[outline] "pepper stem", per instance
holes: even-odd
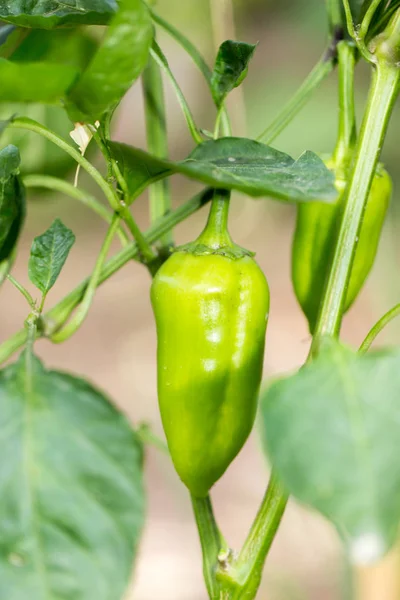
[[[205,228],[196,241],[197,244],[203,244],[213,249],[217,249],[225,247],[233,247],[234,245],[227,228],[230,199],[230,191],[226,190],[215,190],[208,219]]]
[[[354,87],[355,55],[356,47],[350,42],[342,41],[337,45],[338,59],[338,77],[339,111],[338,136],[333,156],[336,167],[337,174],[345,179],[347,166],[351,155],[354,149],[356,140],[356,128],[354,98]]]

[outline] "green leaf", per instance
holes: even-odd
[[[40,102],[52,104],[60,102],[69,86],[73,83],[79,72],[75,67],[44,62],[22,63],[15,63],[0,57],[0,102]]]
[[[18,149],[10,144],[0,151],[0,263],[8,258],[16,245],[25,215],[25,194],[24,187],[19,176],[19,172],[20,158]]]
[[[211,86],[216,104],[220,107],[228,93],[241,84],[248,72],[248,65],[256,49],[256,45],[249,44],[242,42],[227,40],[221,44],[217,56],[213,72],[211,78]]]
[[[333,522],[347,545],[353,561],[361,563],[377,560],[395,540],[400,518],[400,467],[396,450],[400,436],[400,350],[359,355],[331,340],[322,350],[320,356],[293,376],[276,382],[264,394],[262,400],[262,430],[266,449],[278,474],[290,493],[299,500],[315,508]]]
[[[30,281],[44,294],[47,294],[56,281],[67,259],[69,252],[75,241],[75,236],[71,230],[66,227],[59,219],[56,219],[47,231],[35,238],[32,245],[28,268]]]
[[[0,450],[3,457],[0,468],[0,598],[17,600],[121,600],[128,582],[144,518],[144,498],[142,474],[142,447],[126,419],[101,392],[82,379],[55,371],[48,371],[36,357],[25,351],[17,362],[0,371]]]
[[[117,4],[116,0],[37,0],[13,0],[10,2],[0,2],[0,19],[7,22],[23,27],[50,29],[64,25],[106,25],[117,9]]]
[[[153,36],[153,30],[149,8],[142,0],[120,0],[119,9],[111,22],[105,37],[93,59],[87,69],[71,89],[68,96],[70,116],[75,121],[92,122],[99,118],[110,108],[119,102],[140,74],[146,65]]]
[[[242,138],[222,138],[200,144],[185,161],[175,162],[160,159],[136,148],[118,143],[111,143],[110,147],[116,159],[121,165],[131,193],[134,198],[152,182],[175,173],[179,173],[217,188],[237,190],[252,196],[270,196],[281,200],[298,202],[310,200],[333,201],[337,193],[334,186],[334,176],[326,167],[321,159],[311,152],[307,151],[296,161],[286,154],[253,140]]]
[[[68,65],[80,70],[85,69],[93,56],[98,46],[98,42],[83,29],[62,29],[50,31],[36,30],[29,31],[22,42],[9,58],[14,62],[47,62]]]

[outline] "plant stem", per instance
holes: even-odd
[[[236,32],[234,9],[232,0],[209,0],[209,6],[213,36],[214,47],[216,52],[218,51],[220,44],[229,39],[234,40],[238,39]],[[238,131],[240,135],[245,135],[247,127],[246,124],[246,110],[243,86],[239,86],[236,90],[236,94],[235,103],[233,107],[234,111],[233,118],[235,131]],[[223,135],[226,136],[230,135],[231,126],[228,118],[226,120],[226,112],[225,108],[221,108],[217,116],[217,130],[219,126],[221,120]],[[212,95],[213,91],[211,87]]]
[[[230,191],[222,190],[215,190],[207,222],[205,228],[198,238],[197,242],[208,246],[211,248],[219,248],[232,245],[232,241],[228,232],[227,226],[228,222],[230,199]]]
[[[176,96],[181,107],[187,124],[192,137],[196,144],[200,144],[204,141],[195,123],[192,113],[184,95],[178,83],[169,66],[168,61],[155,40],[153,46],[150,52],[152,56],[166,74],[170,81],[174,89]]]
[[[163,158],[168,158],[168,147],[165,110],[165,104],[162,79],[159,66],[151,56],[148,63],[142,74],[142,85],[144,98],[145,114],[147,137],[147,144],[149,152],[158,157]],[[152,223],[166,214],[170,210],[172,205],[169,179],[166,178],[152,184],[149,189],[150,211],[150,222]],[[167,251],[173,244],[173,239],[172,232],[169,232],[158,241],[162,250],[164,247]]]
[[[56,134],[32,119],[22,117],[13,119],[9,125],[10,128],[22,129],[34,132],[49,140],[62,149],[74,159],[89,174],[102,190],[104,194],[114,211],[118,211],[120,207],[118,199],[115,193],[95,167],[74,148],[68,143]]]
[[[336,28],[342,28],[343,23],[342,12],[342,0],[326,0],[326,8],[328,16],[331,33],[333,33]]]
[[[349,160],[353,152],[356,141],[356,128],[355,115],[354,92],[354,83],[355,65],[356,61],[355,54],[356,49],[353,44],[346,41],[341,41],[338,45],[338,76],[339,98],[339,117],[337,141],[333,155],[333,159],[336,169],[336,173],[338,177],[345,179]]]
[[[146,423],[140,423],[137,428],[136,433],[143,445],[151,445],[169,456],[169,452],[168,447],[165,441],[153,433],[150,426]]]
[[[189,55],[204,77],[208,85],[212,95],[213,95],[213,91],[211,81],[212,72],[208,65],[201,54],[190,40],[171,24],[165,20],[153,11],[152,12],[152,19],[165,30]],[[226,131],[230,131],[230,125],[229,116],[225,107],[222,110],[222,117],[221,115],[223,130]],[[226,135],[230,135],[228,132]]]
[[[21,284],[10,274],[9,275],[8,273],[7,278],[22,295],[24,296],[28,303],[31,309],[35,309],[35,302],[28,290]]]
[[[378,63],[374,73],[368,102],[362,125],[359,143],[355,153],[353,166],[347,189],[344,210],[325,292],[312,343],[311,352],[317,351],[321,337],[325,335],[337,336],[340,330],[343,313],[343,307],[360,228],[362,223],[363,214],[389,121],[398,92],[400,70],[394,66]]]
[[[119,186],[124,196],[126,202],[128,202],[128,188],[125,180],[122,175],[117,163],[110,153],[107,143],[96,129],[92,127],[92,132],[93,138],[97,144],[105,159],[107,163],[110,176],[114,175],[115,179]]]
[[[221,537],[214,516],[210,498],[208,495],[206,498],[197,498],[192,495],[192,504],[201,544],[203,560],[203,574],[210,600],[217,600],[220,598],[219,587],[216,577],[216,571],[218,563],[218,558],[222,545]]]
[[[333,69],[335,65],[335,53],[330,48],[315,66],[295,93],[274,120],[256,139],[262,141],[266,144],[270,144],[283,131],[309,99],[313,92],[330,73]]]
[[[373,17],[378,7],[382,0],[372,0],[365,14],[360,26],[358,34],[361,39],[364,40],[367,34]]]
[[[380,318],[377,323],[373,326],[365,338],[360,347],[359,350],[360,353],[366,353],[376,338],[379,334],[392,320],[400,315],[400,304],[397,304]]]
[[[89,208],[109,224],[112,222],[113,214],[106,209],[95,197],[65,181],[58,178],[46,175],[27,175],[22,179],[26,188],[44,188],[59,192],[77,200]],[[129,237],[122,227],[119,227],[117,233],[124,247],[129,242]]]
[[[96,290],[99,284],[99,280],[103,266],[110,248],[113,239],[120,225],[121,215],[115,214],[104,241],[99,254],[97,258],[96,263],[83,297],[81,304],[71,320],[61,329],[51,336],[51,341],[55,343],[60,343],[65,341],[73,335],[80,327],[83,323],[89,311],[95,295]]]
[[[359,50],[363,57],[369,62],[373,62],[373,56],[366,46],[364,39],[356,29],[354,24],[352,12],[350,2],[349,0],[343,0],[344,11],[345,11],[347,27],[349,35],[351,36],[356,43]]]
[[[211,200],[213,196],[213,190],[208,189],[195,196],[187,202],[161,219],[150,227],[145,236],[148,243],[154,243],[168,231],[187,218]],[[37,335],[41,337],[53,335],[67,321],[73,310],[81,303],[91,278],[87,278],[58,303],[43,317],[45,326]],[[139,254],[137,243],[131,243],[104,264],[97,282],[97,287],[108,279]],[[16,351],[26,343],[26,330],[22,330],[0,345],[0,364],[6,360]]]
[[[242,598],[254,598],[260,583],[265,560],[273,541],[288,501],[288,495],[274,474],[272,472],[267,490],[256,518],[237,559],[228,564],[225,568],[220,566],[217,572],[217,579],[225,593],[224,600],[238,600]]]
[[[114,173],[117,182],[123,194],[123,200],[118,199],[118,208],[115,212],[121,216],[138,245],[140,252],[140,257],[146,265],[152,274],[152,263],[156,258],[156,254],[146,240],[143,234],[132,215],[129,208],[129,191],[125,180],[122,175],[116,160],[111,155],[107,143],[96,130],[93,130],[93,136],[107,163],[110,172]]]

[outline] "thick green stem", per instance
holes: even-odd
[[[203,561],[203,574],[209,596],[211,600],[219,600],[220,596],[219,587],[216,577],[216,570],[218,563],[218,558],[223,543],[214,516],[210,498],[208,495],[206,498],[197,498],[192,495],[192,503],[197,526],[199,534],[202,551]]]
[[[353,165],[346,194],[344,211],[336,244],[329,276],[319,316],[316,327],[311,350],[313,354],[318,348],[321,337],[325,335],[338,336],[342,320],[344,303],[353,260],[356,248],[364,211],[389,121],[398,92],[400,73],[399,68],[385,64],[378,64],[374,73],[368,102],[362,125],[359,143],[355,153]]]
[[[347,167],[355,145],[356,139],[355,105],[354,102],[354,79],[356,59],[355,55],[356,47],[351,43],[343,41],[338,44],[338,77],[339,99],[339,117],[337,143],[333,155],[337,175],[344,179],[346,175]]]
[[[211,248],[215,248],[216,249],[228,246],[234,246],[228,231],[228,221],[230,198],[230,192],[225,190],[215,190],[213,199],[207,223],[205,228],[196,241],[196,243],[203,244]]]
[[[151,56],[148,63],[142,74],[142,83],[144,99],[147,140],[147,144],[149,152],[154,155],[161,158],[168,158],[168,146],[166,125],[165,106],[163,84],[159,66]],[[150,219],[151,223],[164,216],[171,208],[172,204],[169,178],[166,178],[152,184],[149,189],[150,211]],[[173,239],[172,232],[168,232],[159,242],[161,248],[170,248],[173,244]]]
[[[73,311],[81,302],[90,281],[88,277],[50,310],[43,318],[44,326],[37,335],[49,337],[54,334],[66,322]],[[153,224],[145,234],[148,243],[153,243],[176,225],[186,219],[211,200],[213,196],[213,190],[205,190],[166,216],[158,222]],[[96,286],[100,285],[118,271],[131,260],[138,256],[139,249],[136,243],[132,243],[110,259],[101,270]],[[0,364],[6,360],[27,342],[26,330],[22,330],[0,345]]]
[[[271,546],[285,509],[288,498],[287,494],[273,472],[268,487],[259,511],[241,551],[237,559],[220,566],[217,573],[217,578],[224,593],[221,597],[226,600],[254,599],[259,586],[266,557]]]

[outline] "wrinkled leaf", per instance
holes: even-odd
[[[37,358],[25,351],[17,362],[0,371],[0,446],[3,459],[0,468],[0,598],[16,600],[120,600],[127,585],[143,522],[144,500],[142,473],[142,449],[128,422],[101,392],[82,379],[55,371],[48,371]]]
[[[18,149],[15,146],[9,145],[0,151],[0,262],[6,260],[12,252],[16,244],[23,222],[25,215],[25,191],[19,175],[20,158]]]
[[[302,201],[311,200],[332,201],[336,196],[333,174],[328,170],[320,158],[308,150],[296,161],[286,154],[253,140],[242,138],[222,138],[214,141],[208,141],[196,147],[186,160],[178,162],[163,160],[133,147],[118,143],[110,143],[114,156],[122,166],[131,193],[134,198],[152,182],[175,173],[179,173],[217,188],[224,188],[237,190],[252,196],[268,196],[287,201]]]
[[[0,102],[40,102],[52,104],[59,103],[68,88],[76,78],[79,72],[75,67],[44,62],[24,63],[17,63],[4,59],[0,58]]]
[[[44,294],[47,294],[56,281],[67,259],[69,252],[75,241],[75,236],[71,230],[66,227],[59,219],[56,219],[47,231],[35,238],[32,245],[28,268],[30,281]]]
[[[335,342],[329,342],[316,359],[293,376],[273,383],[262,397],[262,430],[266,449],[278,474],[290,493],[299,500],[315,508],[334,523],[347,544],[353,561],[362,563],[377,560],[395,540],[400,518],[400,467],[396,450],[400,436],[400,350],[359,355]]]
[[[116,0],[24,0],[12,0],[11,2],[2,0],[0,3],[0,19],[7,22],[15,24],[22,27],[49,29],[63,25],[102,25],[107,23],[117,9],[117,4]]]
[[[240,84],[247,75],[248,65],[256,49],[256,45],[249,44],[242,42],[227,40],[221,44],[217,56],[213,72],[211,78],[211,85],[215,101],[218,107],[222,104],[227,94]]]
[[[146,66],[153,35],[153,29],[149,9],[143,0],[120,0],[118,11],[111,22],[103,41],[86,70],[69,92],[69,111],[72,119],[76,121],[93,122],[98,119],[111,107],[119,102]]]

